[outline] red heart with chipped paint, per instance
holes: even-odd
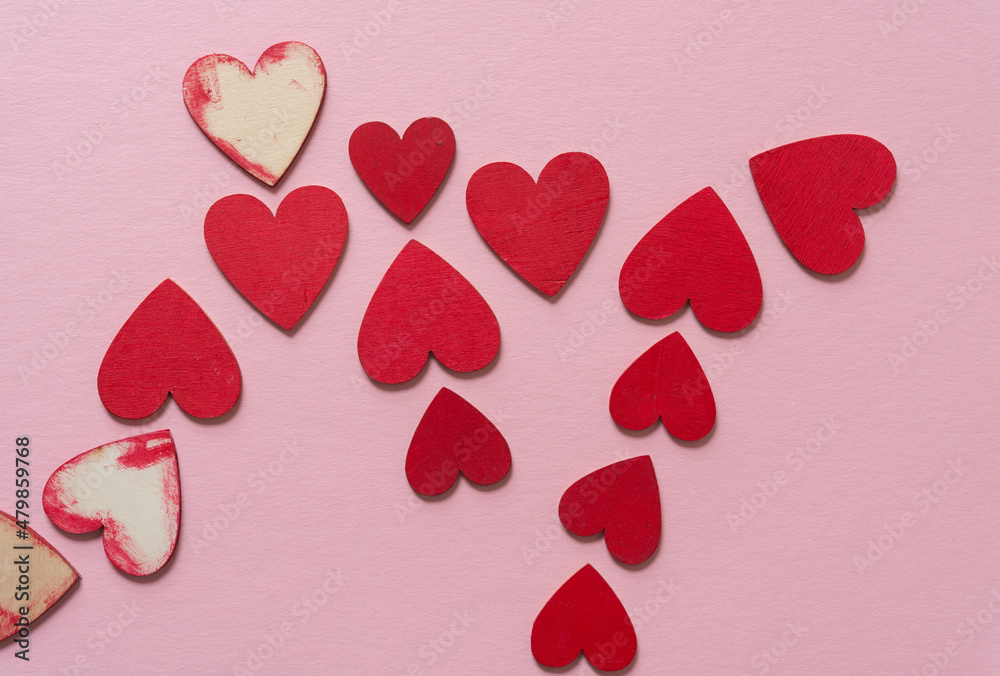
[[[4,555],[0,559],[0,580],[10,581],[0,586],[0,642],[8,638],[24,628],[14,624],[21,621],[21,608],[27,608],[27,619],[29,627],[44,613],[60,600],[79,579],[79,574],[59,552],[33,529],[19,526],[14,516],[0,510],[0,547]],[[30,602],[24,596],[23,588],[19,591],[14,582],[23,573],[25,559],[28,565]],[[26,537],[18,537],[18,532],[26,533]]]
[[[848,134],[819,137],[788,144],[754,156],[749,161],[751,172],[761,200],[777,232],[792,254],[805,267],[822,274],[837,274],[849,270],[858,259],[864,247],[865,235],[861,220],[853,210],[871,207],[885,199],[891,190],[896,176],[896,164],[891,152],[882,144],[870,137]]]
[[[489,164],[477,170],[469,180],[466,195],[467,208],[473,224],[487,243],[504,262],[529,283],[547,296],[553,296],[564,286],[581,262],[603,222],[609,199],[608,175],[599,161],[587,153],[571,152],[555,156],[543,169],[536,183],[524,169],[512,163],[500,162]]]
[[[189,67],[183,79],[183,98],[189,113],[205,134],[227,155],[251,175],[270,186],[277,183],[295,158],[309,133],[319,109],[325,89],[326,77],[324,66],[318,54],[309,45],[291,41],[272,45],[259,57],[252,74],[242,61],[227,55],[213,54],[200,58]]]
[[[107,350],[98,373],[98,389],[102,402],[113,415],[129,419],[140,419],[156,413],[170,393],[182,409],[194,417],[209,418],[223,415],[235,405],[241,390],[241,374],[235,357],[222,335],[196,302],[173,281],[168,278],[147,296],[123,325]]]
[[[614,558],[625,564],[635,565],[647,560],[655,551],[659,543],[661,532],[661,509],[658,484],[651,458],[647,455],[614,463],[589,474],[573,484],[564,492],[559,505],[560,520],[570,532],[585,537],[605,531],[605,544]]]
[[[533,656],[542,666],[558,668],[568,665],[582,652],[591,665],[600,670],[611,671],[623,669],[631,663],[637,650],[637,638],[631,620],[617,596],[600,574],[589,564],[582,568],[557,590],[536,617],[531,634],[531,647]]]
[[[161,430],[124,439],[98,447],[79,455],[60,466],[49,478],[43,491],[43,506],[46,514],[59,528],[72,533],[88,533],[103,527],[104,552],[115,566],[130,575],[143,576],[156,572],[166,564],[175,548],[180,523],[180,484],[176,449],[169,430]]]
[[[292,191],[284,198],[273,216],[265,204],[253,196],[242,194],[226,196],[213,204],[205,217],[204,236],[210,253],[222,272],[249,301],[270,319],[286,330],[292,329],[310,308],[329,279],[341,255],[348,229],[347,212],[339,196],[330,189],[320,186],[305,186]]]
[[[612,418],[622,427],[633,430],[644,430],[660,419],[670,434],[679,439],[690,441],[701,439],[711,431],[716,418],[716,406],[710,385],[695,355],[679,332],[674,332],[655,344],[634,361],[621,375],[612,389],[609,406]]]
[[[432,353],[442,365],[454,371],[469,372],[483,368],[491,363],[499,352],[500,332],[496,317],[484,299],[462,275],[437,254],[415,240],[410,240],[394,260],[373,294],[363,318],[358,337],[358,355],[364,369],[374,380],[387,384],[403,383],[417,376]]]
[[[453,131],[447,123],[439,118],[428,117],[416,120],[406,130],[401,139],[392,127],[382,122],[369,122],[356,128],[349,139],[349,154],[352,164],[362,181],[379,201],[404,223],[409,224],[419,215],[439,188],[453,161],[456,144]]]
[[[645,235],[630,253],[621,270],[618,290],[629,312],[648,319],[663,319],[681,310],[688,299],[695,315],[703,325],[717,331],[730,332],[742,330],[751,324],[759,312],[762,300],[762,283],[753,254],[737,223],[717,193],[710,186],[696,193],[670,212]]]
[[[479,485],[490,485],[499,482],[510,472],[511,456],[508,444],[497,428],[474,406],[448,388],[442,387],[424,413],[414,433],[406,456],[405,469],[408,481],[414,490],[423,495],[432,496],[444,493],[454,484],[460,471],[472,482]]]

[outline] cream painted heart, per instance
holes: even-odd
[[[200,58],[189,67],[183,79],[183,97],[188,110],[195,122],[216,145],[247,172],[272,187],[277,183],[295,158],[311,129],[325,91],[326,73],[320,57],[312,48],[302,43],[293,41],[272,45],[260,56],[252,73],[242,62],[228,55],[214,54]]]
[[[31,528],[21,529],[10,514],[0,511],[0,551],[4,552],[0,558],[0,641],[7,639],[22,628],[21,609],[27,609],[27,621],[29,625],[56,603],[79,579],[78,573],[59,552]],[[22,584],[21,575],[28,576],[27,586]],[[28,536],[22,539],[17,536],[18,531]]]
[[[160,569],[170,558],[176,545],[180,516],[180,486],[176,450],[169,430],[162,430],[113,442],[88,451],[66,462],[49,477],[43,493],[43,508],[56,526],[71,533],[87,533],[104,526],[103,540],[106,555],[117,568],[132,575],[148,575]]]

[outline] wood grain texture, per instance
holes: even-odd
[[[242,62],[228,55],[213,54],[200,58],[191,65],[184,76],[182,89],[185,104],[194,121],[220,149],[246,171],[269,186],[274,186],[290,166],[310,131],[324,95],[326,79],[325,69],[319,56],[309,45],[291,41],[272,45],[259,58],[252,73]]]
[[[414,121],[405,131],[401,139],[393,128],[382,122],[368,122],[356,128],[349,139],[349,155],[353,166],[364,184],[385,207],[404,223],[409,224],[421,213],[438,189],[447,174],[455,155],[456,143],[452,128],[443,120],[431,116]]]
[[[173,281],[168,278],[147,296],[123,325],[109,347],[100,366],[97,381],[101,401],[112,414],[126,419],[140,419],[156,413],[170,393],[182,410],[195,417],[209,418],[223,415],[233,407],[241,394],[241,375],[237,361],[222,335],[196,302]]]
[[[609,406],[611,415],[616,423],[627,429],[636,430],[647,429],[660,418],[670,434],[679,439],[690,441],[701,439],[711,431],[716,417],[716,406],[710,385],[695,355],[679,332],[674,332],[655,344],[640,356],[623,372],[612,389]]]
[[[534,622],[531,635],[531,648],[533,656],[542,666],[558,668],[568,665],[582,652],[593,667],[605,671],[622,670],[631,663],[637,650],[637,638],[631,620],[614,591],[593,567],[587,564],[562,585],[542,608]]]
[[[571,152],[556,156],[542,169],[537,184],[524,169],[512,163],[500,162],[489,164],[477,170],[469,180],[466,192],[466,204],[472,222],[483,238],[499,257],[530,284],[547,296],[554,296],[566,283],[579,265],[602,224],[609,200],[609,186],[607,174],[599,161],[587,153]]]
[[[215,202],[206,214],[204,226],[205,241],[210,253],[224,275],[262,313],[285,330],[291,330],[311,307],[332,274],[341,255],[348,231],[348,216],[342,200],[334,191],[321,186],[305,186],[292,191],[282,201],[274,216],[264,203],[249,194],[230,195]]]
[[[753,254],[741,230],[722,200],[710,186],[693,195],[670,212],[647,232],[626,259],[619,276],[619,293],[627,309],[638,316],[653,320],[663,319],[679,311],[690,300],[692,311],[701,323],[712,330],[730,332],[742,330],[751,324],[759,312],[762,300],[762,282]]]
[[[559,516],[562,523],[570,532],[583,537],[595,535],[604,531],[605,545],[614,558],[627,565],[636,565],[649,559],[658,547],[661,533],[661,508],[658,484],[651,458],[647,455],[617,462],[590,473],[574,483],[564,493],[559,504]]]
[[[362,321],[358,337],[358,353],[361,364],[370,377],[385,384],[406,382],[417,376],[432,353],[442,365],[454,371],[469,372],[484,368],[493,361],[499,351],[500,331],[495,315],[478,291],[454,268],[432,251],[415,240],[410,240],[392,263],[372,296]]]
[[[161,430],[112,442],[85,452],[64,463],[49,478],[43,491],[43,505],[45,512],[55,525],[70,533],[88,533],[103,527],[103,542],[106,555],[117,568],[130,575],[143,576],[154,573],[165,565],[174,552],[180,523],[180,483],[176,450],[169,430]]]
[[[896,164],[891,152],[883,145],[870,137],[849,134],[818,137],[785,145],[752,157],[748,163],[760,198],[777,232],[794,257],[804,266],[818,273],[830,275],[845,272],[857,261],[864,247],[865,235],[861,220],[853,210],[871,207],[885,199],[891,191],[896,175]]]
[[[7,639],[19,629],[15,624],[21,616],[19,611],[23,606],[28,609],[27,618],[30,625],[62,598],[65,594],[80,578],[79,574],[59,552],[33,529],[27,528],[28,539],[17,538],[18,527],[13,516],[0,510],[0,548],[4,554],[0,559],[0,641]],[[19,569],[18,557],[28,555],[29,599],[17,599],[19,578],[24,571]],[[15,549],[15,547],[31,547],[31,549]],[[13,659],[14,655],[8,655],[7,659]]]
[[[415,492],[427,496],[440,495],[452,487],[460,471],[470,481],[478,485],[490,485],[501,481],[511,470],[511,454],[506,440],[493,423],[471,404],[450,389],[442,387],[423,414],[409,445],[405,465],[406,478]]]

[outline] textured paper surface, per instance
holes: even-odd
[[[15,660],[11,643],[0,645],[0,673],[17,674],[95,674],[239,673],[300,674],[542,674],[530,653],[531,622],[557,587],[589,561],[607,580],[633,617],[640,647],[631,674],[916,674],[955,642],[945,674],[1000,673],[1000,514],[997,409],[1000,266],[996,7],[985,3],[548,2],[503,4],[404,2],[261,2],[79,3],[12,0],[0,8],[0,120],[3,271],[0,410],[0,509],[12,508],[15,436],[31,435],[35,528],[64,553],[83,579],[34,629],[30,666]],[[892,149],[900,168],[897,188],[884,207],[862,214],[868,241],[857,269],[835,282],[803,271],[775,234],[750,181],[747,158],[780,143],[832,133],[868,134]],[[45,520],[40,501],[44,479],[64,461],[103,442],[170,427],[178,450],[184,495],[180,540],[170,563],[148,582],[129,579],[110,565],[97,538],[66,536]],[[223,278],[202,241],[202,218],[212,200],[246,192],[272,205],[301,185],[326,185],[343,197],[352,228],[334,279],[292,337],[269,323]],[[709,334],[688,311],[665,323],[631,318],[617,295],[619,268],[640,237],[672,208],[708,184],[719,192],[746,235],[761,271],[765,300],[760,320],[742,337]],[[571,149],[599,157],[612,183],[608,217],[584,262],[554,303],[519,281],[483,242],[465,211],[465,182],[479,166],[500,160],[535,168]],[[136,305],[166,276],[178,281],[229,338],[245,378],[242,398],[230,417],[207,423],[190,419],[171,401],[157,417],[133,425],[110,417],[97,396],[96,374],[106,348]],[[413,236],[457,267],[487,300],[501,324],[504,344],[494,366],[459,378],[435,363],[407,386],[379,387],[361,369],[355,346],[366,304],[390,262]],[[320,52],[328,72],[326,99],[302,152],[275,191],[248,176],[206,139],[183,107],[180,79],[194,59],[218,51],[251,63],[279,40],[301,40]],[[701,447],[681,447],[659,425],[646,433],[623,433],[607,414],[610,387],[635,356],[673,330],[681,330],[707,371],[720,412],[715,431]],[[644,453],[652,456],[661,490],[664,536],[655,556],[638,571],[620,567],[599,542],[579,543],[560,526],[556,507],[566,486],[599,466]],[[480,491],[463,480],[448,498],[424,502],[407,485],[403,461],[414,427],[441,385],[469,398],[502,430],[514,456],[511,477],[498,491]],[[458,147],[453,169],[411,233],[374,199],[349,164],[347,141],[357,125],[377,118],[400,130],[421,116],[440,116],[454,128]],[[880,542],[889,549],[860,574],[854,561]],[[567,673],[592,673],[578,661]]]

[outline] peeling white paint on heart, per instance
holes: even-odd
[[[87,533],[103,526],[105,552],[116,567],[131,575],[148,575],[160,569],[169,559],[175,549],[180,517],[180,487],[176,450],[168,429],[107,444],[77,456],[57,469],[48,480],[43,495],[44,511],[59,528],[74,533]]]
[[[252,72],[239,60],[227,55],[214,54],[203,57],[190,66],[183,80],[183,92],[185,103],[194,120],[217,146],[249,173],[270,186],[275,185],[291,164],[308,135],[320,106],[325,89],[326,73],[320,57],[311,47],[299,42],[283,42],[268,48],[261,56]]]

